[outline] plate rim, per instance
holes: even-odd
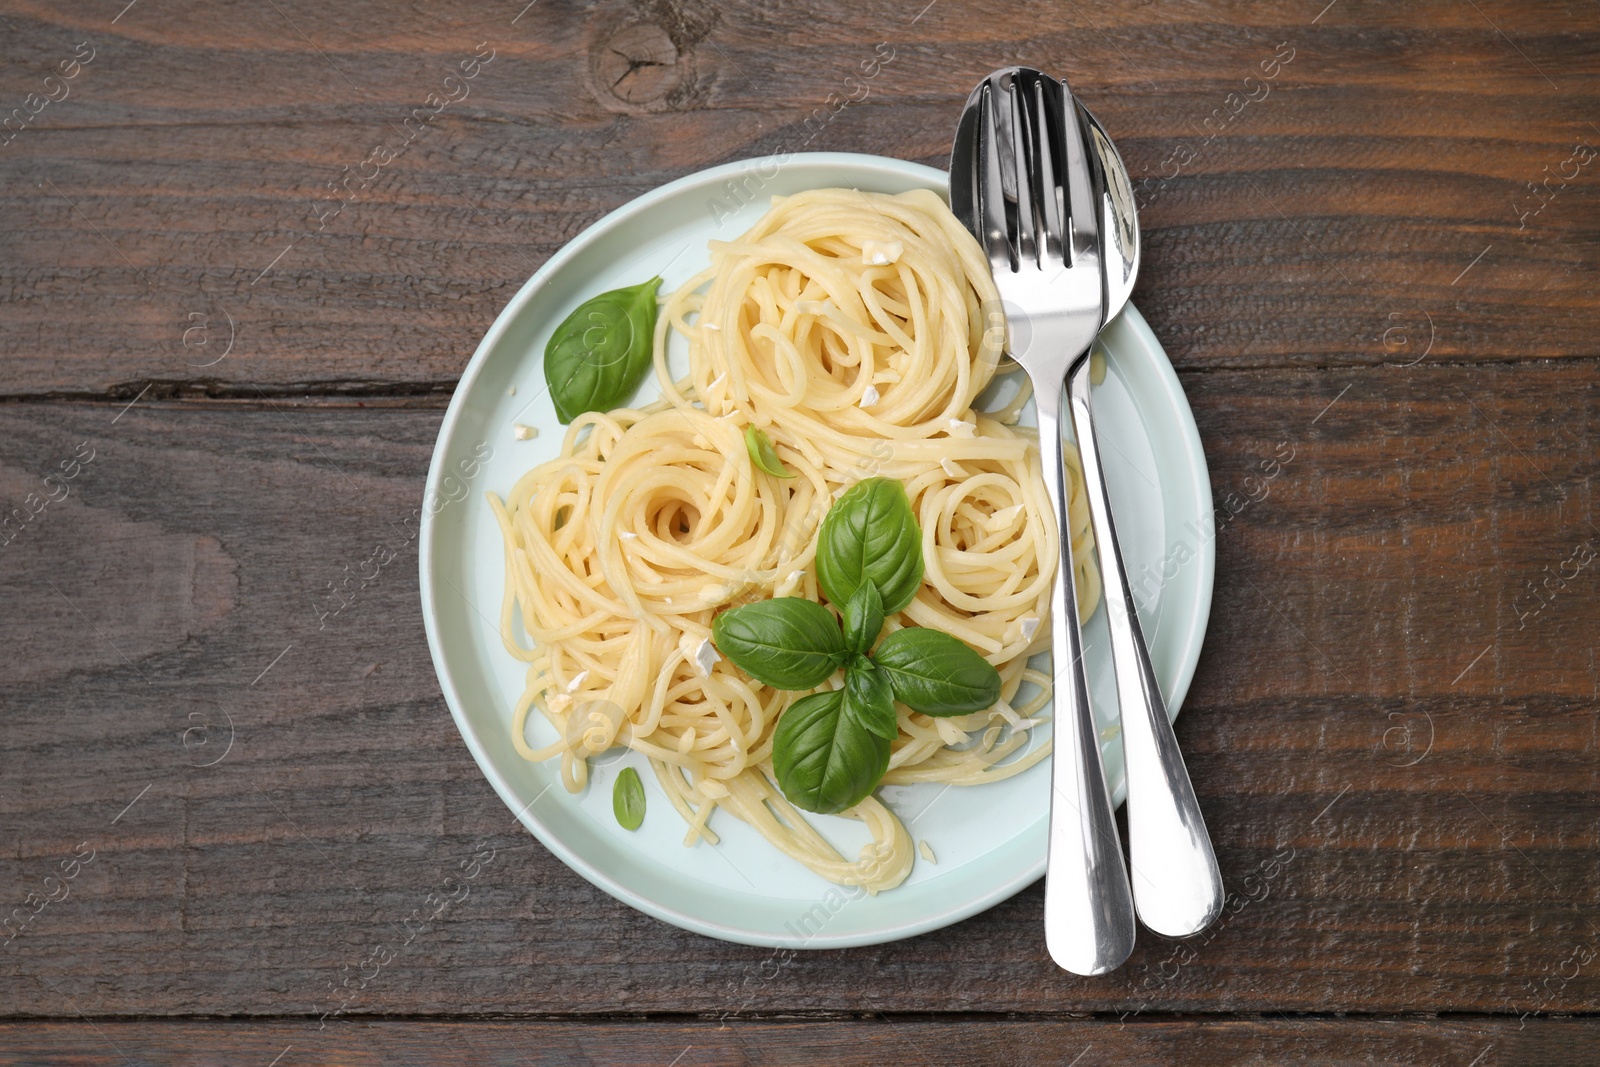
[[[773,164],[771,156],[740,159],[692,171],[628,201],[586,226],[543,263],[502,307],[464,368],[439,426],[423,491],[419,540],[419,581],[422,615],[434,672],[453,721],[478,769],[521,824],[570,869],[617,900],[662,921],[705,936],[751,946],[790,949],[831,949],[877,945],[941,929],[1000,904],[1043,876],[1047,862],[1044,856],[1015,876],[973,897],[908,922],[857,933],[828,935],[822,932],[796,943],[772,933],[728,925],[667,906],[639,894],[576,853],[525,804],[488,755],[469,719],[446,657],[439,628],[434,553],[435,514],[428,506],[445,474],[447,447],[468,407],[467,397],[511,323],[554,276],[600,233],[647,212],[680,191]],[[1177,684],[1167,698],[1170,718],[1175,719],[1192,682],[1208,624],[1214,589],[1215,549],[1215,509],[1206,510],[1198,549],[1199,579],[1178,658]],[[1119,319],[1162,358],[1153,361],[1157,383],[1186,415],[1177,428],[1189,460],[1186,478],[1200,490],[1201,499],[1210,499],[1209,473],[1193,412],[1174,368],[1147,322],[1130,301]],[[839,166],[909,177],[948,194],[948,173],[923,164],[869,153],[792,153],[781,165]],[[1025,835],[1018,835],[1001,848],[1016,848]]]

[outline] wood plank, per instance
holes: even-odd
[[[35,402],[0,406],[0,497],[14,504],[86,448],[65,499],[49,504],[0,550],[5,728],[0,735],[0,904],[31,908],[82,846],[69,897],[46,905],[0,955],[0,1005],[24,1015],[317,1015],[334,1009],[333,991],[387,944],[391,953],[346,1014],[880,1012],[1583,1011],[1595,1002],[1597,798],[1593,563],[1538,601],[1528,587],[1591,540],[1600,364],[1590,361],[1473,368],[1425,363],[1407,370],[1206,372],[1184,377],[1205,440],[1219,507],[1240,509],[1217,534],[1217,586],[1206,650],[1179,729],[1233,898],[1223,921],[1189,945],[1146,936],[1128,966],[1106,979],[1076,980],[1050,965],[1038,934],[1040,887],[942,933],[873,948],[782,956],[692,936],[628,910],[571,873],[514,823],[460,744],[433,677],[418,615],[414,543],[404,539],[440,417],[436,411],[358,408],[355,403]],[[320,630],[313,599],[384,540],[400,553],[358,603]],[[482,842],[498,850],[464,901],[406,935],[402,924]],[[1294,450],[1268,482],[1261,463]]]
[[[334,6],[291,3],[218,12],[193,0],[91,14],[33,4],[5,15],[3,101],[54,91],[43,80],[85,40],[94,56],[0,151],[0,348],[7,395],[112,396],[196,394],[446,392],[499,309],[537,266],[593,220],[645,190],[713,163],[805,149],[880,153],[943,165],[958,107],[972,83],[998,63],[1026,60],[1067,74],[1121,145],[1143,201],[1147,253],[1136,299],[1182,368],[1364,365],[1431,357],[1463,362],[1595,355],[1600,309],[1593,299],[1600,182],[1572,153],[1600,136],[1585,120],[1600,99],[1600,12],[1563,3],[1342,2],[1321,16],[1255,0],[1054,10],[1049,20],[1002,3],[939,4],[916,18],[900,7],[829,0],[775,12],[762,4],[543,4],[445,13],[366,0]],[[806,125],[880,43],[895,50],[859,100],[822,125]],[[664,47],[673,62],[612,77],[618,55]],[[495,52],[466,89],[443,83],[482,43]],[[431,93],[468,94],[422,125],[401,125]],[[360,166],[381,143],[399,153],[391,162]],[[341,184],[350,202],[323,223]]]
[[[286,1067],[333,1062],[356,1067],[406,1063],[508,1067],[578,1065],[730,1067],[828,1064],[832,1067],[878,1067],[884,1063],[1052,1065],[1151,1067],[1179,1062],[1196,1066],[1291,1062],[1316,1067],[1365,1063],[1424,1063],[1487,1067],[1509,1064],[1562,1065],[1592,1063],[1600,1038],[1600,1024],[1593,1019],[1513,1020],[1468,1016],[1446,1020],[1413,1018],[1178,1020],[989,1020],[984,1022],[882,1018],[862,1021],[764,1022],[710,1020],[590,1023],[531,1020],[508,1022],[369,1021],[340,1023],[322,1030],[294,1022],[206,1021],[0,1024],[0,1063],[39,1067],[109,1067],[130,1062],[171,1064],[252,1063]]]

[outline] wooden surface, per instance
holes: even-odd
[[[0,7],[0,109],[23,108],[0,163],[0,512],[64,493],[0,536],[0,904],[32,915],[0,953],[0,1063],[1356,1063],[1589,1063],[1600,1044],[1592,1018],[1600,998],[1600,678],[1594,497],[1600,410],[1600,159],[1577,165],[1574,146],[1600,146],[1600,5],[1578,2],[998,4],[485,3],[449,5],[12,0]],[[790,959],[689,934],[630,911],[569,871],[514,822],[459,742],[431,670],[418,607],[415,542],[405,533],[453,383],[486,327],[529,273],[587,224],[635,195],[707,164],[798,149],[878,152],[940,165],[963,95],[983,72],[1024,61],[1070,76],[1139,178],[1147,250],[1136,298],[1179,370],[1202,433],[1222,524],[1211,630],[1178,730],[1232,895],[1224,920],[1189,944],[1147,935],[1122,971],[1090,981],[1054,969],[1040,939],[1041,886],[946,931],[877,947]],[[379,966],[370,962],[465,859],[494,850],[468,892]],[[316,597],[382,540],[399,554],[357,603],[319,628]],[[422,125],[401,125],[464,59],[493,50],[465,96]],[[804,125],[881,41],[895,50],[861,102]],[[381,142],[403,149],[331,217],[333,188]],[[45,82],[83,41],[94,51],[68,81]],[[337,1017],[336,985],[377,970]],[[1293,453],[1262,494],[1258,464]]]
[[[1125,1067],[1148,1067],[1176,1063],[1401,1063],[1432,1064],[1585,1062],[1597,1025],[1591,1020],[1549,1020],[1519,1028],[1515,1020],[1468,1015],[1441,1022],[1294,1018],[1198,1018],[1178,1020],[990,1020],[980,1024],[921,1019],[796,1022],[693,1020],[628,1021],[601,1025],[572,1021],[498,1021],[469,1025],[422,1021],[352,1021],[317,1030],[310,1024],[283,1022],[105,1022],[85,1042],[82,1024],[0,1024],[0,1042],[23,1062],[48,1067],[139,1064],[206,1065],[217,1063],[317,1062],[366,1067],[404,1063],[469,1063],[482,1067],[522,1067],[577,1063],[734,1067],[754,1063],[779,1067],[881,1067],[886,1063],[1039,1065],[1110,1063]]]

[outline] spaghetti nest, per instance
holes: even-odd
[[[665,299],[653,344],[662,399],[644,408],[585,414],[571,422],[558,457],[524,474],[504,501],[489,496],[504,537],[507,579],[500,624],[507,649],[530,666],[512,726],[513,744],[530,761],[560,757],[563,783],[573,792],[585,788],[589,757],[621,744],[647,756],[665,793],[690,826],[684,843],[718,840],[708,818],[719,808],[752,825],[779,849],[834,882],[880,892],[902,882],[916,853],[901,822],[873,796],[843,814],[863,822],[873,841],[847,860],[786,800],[771,780],[772,727],[797,694],[760,685],[718,656],[710,643],[712,618],[726,607],[779,595],[821,600],[812,564],[820,522],[833,501],[863,477],[886,476],[903,482],[921,524],[926,575],[913,602],[886,626],[925,625],[954,635],[982,653],[1001,672],[1003,697],[991,710],[938,720],[898,707],[900,731],[884,782],[978,784],[1018,773],[1047,756],[1049,742],[1030,743],[1049,694],[1049,676],[1027,666],[1030,655],[1049,650],[1048,601],[1057,558],[1054,512],[1044,491],[1035,432],[1015,424],[1028,394],[1021,375],[1007,405],[981,412],[973,404],[1005,366],[999,300],[980,248],[934,193],[888,195],[820,189],[779,200],[749,232],[733,242],[711,242],[712,265]],[[1069,449],[1072,529],[1081,617],[1091,613],[1100,594],[1081,472]],[[794,478],[776,478],[753,465],[744,436],[752,425],[764,431]],[[536,750],[524,738],[534,708],[554,726],[558,739]],[[688,373],[675,380],[666,357],[670,330],[687,339]],[[526,649],[514,637],[517,620],[532,642]]]

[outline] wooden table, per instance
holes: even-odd
[[[1600,410],[1600,4],[1545,0],[959,3],[476,0],[472,4],[11,0],[0,15],[6,142],[0,149],[0,501],[4,654],[0,667],[0,883],[15,935],[0,951],[0,1063],[350,1064],[1405,1063],[1593,1063],[1600,1043],[1600,787],[1594,489]],[[1064,73],[1116,138],[1139,184],[1147,252],[1135,299],[1168,349],[1198,417],[1222,521],[1210,634],[1178,728],[1232,896],[1223,920],[1189,944],[1145,935],[1127,967],[1090,981],[1054,969],[1040,938],[1041,886],[946,931],[869,949],[804,953],[778,967],[768,951],[706,940],[633,912],[574,875],[513,821],[459,741],[431,669],[419,611],[412,515],[443,409],[476,342],[523,280],[570,237],[624,201],[704,165],[801,149],[873,152],[942,165],[963,95],[989,68],[1016,61]],[[399,558],[338,617],[318,617],[325,595],[384,542]],[[482,845],[495,851],[464,899],[425,922],[447,877]],[[1260,465],[1288,449],[1294,458],[1266,481]]]

